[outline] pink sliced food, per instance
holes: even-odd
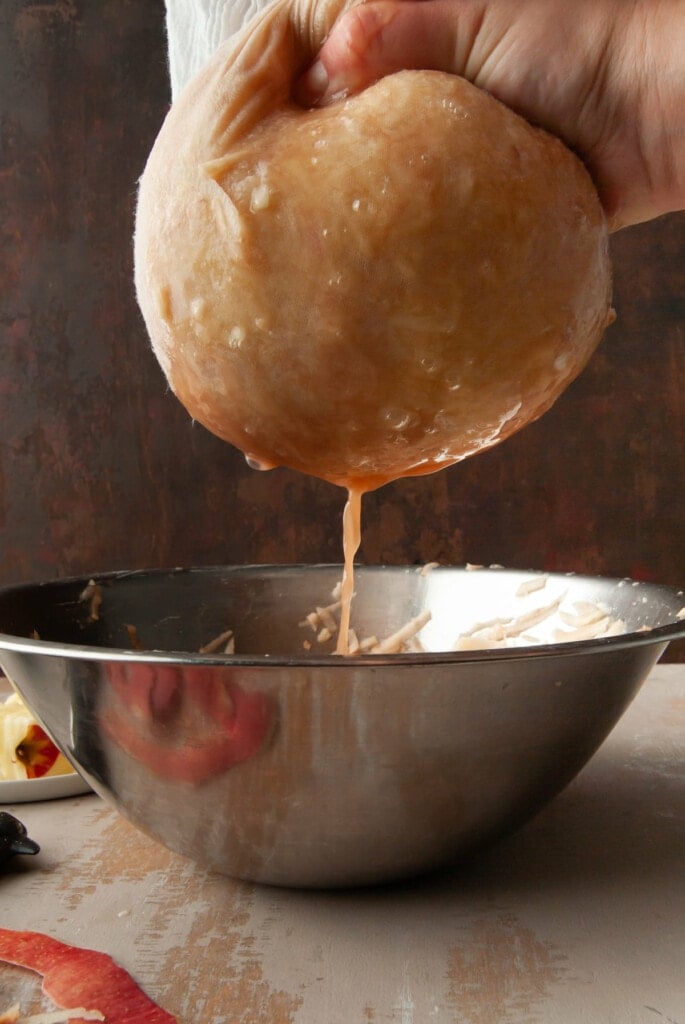
[[[18,931],[0,928],[0,959],[8,963],[27,968],[43,976],[42,988],[45,994],[63,1009],[81,1008],[100,1011],[107,1024],[178,1024],[177,1019],[149,999],[126,971],[107,954],[69,945],[44,934],[28,931]]]

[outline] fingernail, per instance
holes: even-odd
[[[313,105],[319,103],[324,97],[328,89],[329,83],[329,76],[325,67],[319,59],[313,64],[303,76],[300,82],[299,89],[300,96],[307,102]]]

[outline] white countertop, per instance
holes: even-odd
[[[685,666],[658,666],[605,744],[571,785],[524,829],[486,852],[472,866],[401,886],[353,892],[298,892],[248,885],[206,872],[141,835],[94,795],[3,807],[21,818],[42,849],[38,857],[16,857],[0,877],[0,926],[49,932],[64,941],[107,951],[135,976],[151,997],[188,1024],[504,1024],[685,1024]],[[38,984],[30,973],[0,964],[0,1011],[21,995],[27,1011]]]

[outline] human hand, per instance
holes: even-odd
[[[497,0],[370,0],[348,10],[335,25],[314,63],[299,83],[299,99],[307,105],[324,105],[362,89],[384,76],[402,69],[433,69],[463,76],[531,121],[558,136],[583,159],[591,173],[613,231],[685,206],[685,64],[685,6],[681,0],[644,0],[632,4],[621,0]]]

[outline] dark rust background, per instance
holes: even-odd
[[[163,3],[131,0],[3,0],[0,4],[0,274],[2,358],[0,364],[0,583],[122,568],[240,562],[339,561],[342,491],[283,469],[260,475],[249,470],[240,455],[192,423],[170,393],[151,353],[132,289],[131,243],[136,182],[168,103]],[[685,585],[684,489],[683,252],[685,217],[678,215],[620,233],[613,241],[617,319],[588,369],[546,417],[502,446],[439,475],[388,486],[365,500],[362,560],[369,562],[467,561],[624,576]]]

